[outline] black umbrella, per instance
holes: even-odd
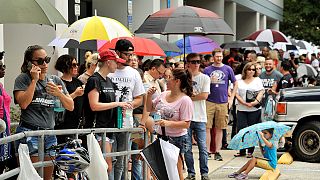
[[[179,48],[175,43],[170,43],[167,41],[165,41],[161,39],[154,37],[151,37],[147,39],[150,39],[157,43],[163,51],[177,52],[181,52]]]
[[[220,47],[224,49],[237,48],[253,47],[258,47],[258,45],[254,42],[238,41],[233,41],[231,42],[223,43]]]
[[[61,38],[57,37],[59,38],[56,38],[51,42],[47,45],[50,46],[54,46],[64,48],[75,48],[87,50],[91,50],[95,51],[98,50],[98,44],[97,40],[90,40],[84,41],[80,43],[77,41],[73,39],[64,38],[66,39]]]
[[[141,26],[134,33],[159,34],[183,34],[185,37],[185,34],[211,35],[233,35],[233,32],[229,25],[220,17],[215,13],[211,11],[205,9],[189,6],[180,6],[180,7],[164,9],[158,11],[153,14],[148,16]]]

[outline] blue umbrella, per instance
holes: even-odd
[[[237,150],[257,146],[259,141],[260,141],[260,136],[258,132],[263,130],[272,128],[274,129],[273,136],[271,140],[277,142],[285,133],[291,129],[291,128],[285,125],[271,121],[266,121],[268,122],[259,123],[248,127],[241,130],[233,137],[228,146],[228,148]]]

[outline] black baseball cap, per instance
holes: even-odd
[[[134,51],[134,47],[133,45],[129,40],[125,39],[119,39],[116,44],[115,46],[115,50],[118,51]]]

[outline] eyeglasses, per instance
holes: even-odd
[[[165,74],[161,72],[156,68],[155,68],[157,72],[158,72],[160,76],[164,75]]]
[[[78,64],[76,63],[72,63],[72,67],[75,68],[79,67],[78,66]]]
[[[31,61],[36,61],[38,65],[43,65],[45,61],[47,65],[49,62],[50,64],[51,57],[46,56],[45,58],[38,58],[37,60],[33,60]]]
[[[263,68],[256,68],[256,70],[261,70]]]
[[[201,62],[201,60],[191,60],[193,61],[189,61],[189,63],[194,64],[200,64]]]
[[[247,71],[256,71],[256,69],[247,69]]]
[[[120,52],[123,54],[127,56],[127,57],[131,57],[135,54],[131,53],[125,52]]]
[[[4,69],[2,70],[6,69],[6,65],[0,65],[0,69]]]

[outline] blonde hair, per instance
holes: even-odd
[[[269,57],[274,60],[278,60],[279,59],[278,54],[279,53],[275,50],[271,50],[270,52],[269,50]]]
[[[91,55],[87,60],[85,65],[88,70],[92,64],[95,65],[97,64],[99,59],[100,59],[100,57],[98,53],[95,53]]]

